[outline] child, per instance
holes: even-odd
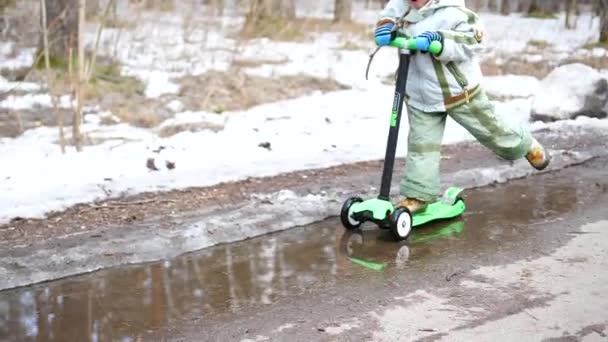
[[[515,128],[508,127],[494,112],[494,108],[480,85],[483,76],[476,55],[480,51],[483,34],[476,14],[465,7],[464,0],[390,0],[385,7],[376,26],[375,39],[378,45],[390,44],[392,29],[399,19],[403,24],[402,33],[415,39],[417,50],[423,52],[413,54],[410,62],[406,95],[409,126],[407,172],[400,185],[400,193],[406,199],[399,205],[407,207],[412,213],[424,210],[429,202],[436,200],[440,190],[439,168],[440,160],[440,148],[446,121],[447,114],[465,128],[482,144],[504,159],[513,160],[525,157],[534,168],[541,170],[549,165],[550,158],[543,146],[521,127]],[[444,47],[436,56],[427,52],[432,41],[440,41]]]

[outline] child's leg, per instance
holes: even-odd
[[[406,171],[405,177],[401,179],[400,188],[401,195],[410,198],[415,198],[422,201],[428,202],[436,199],[440,192],[439,166],[440,162],[440,149],[444,131],[446,119],[446,113],[426,113],[408,106],[409,135],[408,136],[408,149]]]
[[[487,97],[483,91],[471,100],[469,104],[464,104],[449,111],[449,115],[458,123],[466,129],[482,144],[504,159],[511,160],[515,160],[524,157],[529,151],[533,140],[529,132],[522,127],[513,128],[509,126],[499,117],[495,113],[494,107]]]

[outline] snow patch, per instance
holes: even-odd
[[[15,110],[29,110],[43,107],[52,108],[52,99],[50,95],[46,94],[27,94],[25,95],[10,95],[4,100],[0,102],[0,108]],[[72,104],[72,98],[68,95],[64,95],[59,98],[58,106],[61,108],[71,108]]]
[[[14,58],[9,56],[13,51],[13,45],[8,45],[14,43],[10,43],[1,46],[0,49],[0,70],[5,69],[12,70],[30,67],[34,62],[34,58],[36,49],[34,48],[28,48],[20,49]]]
[[[583,64],[576,63],[562,66],[554,70],[540,83],[540,87],[535,95],[533,105],[533,111],[534,115],[545,117],[557,120],[569,119],[575,114],[585,109],[587,97],[595,93],[597,82],[602,79],[602,75],[596,70]]]
[[[165,107],[173,112],[180,112],[184,110],[184,105],[181,101],[177,100],[173,100],[168,103],[167,103]]]
[[[4,77],[0,76],[0,92],[20,91],[25,92],[30,92],[39,91],[42,87],[41,85],[36,83],[30,82],[11,82],[5,79]]]
[[[540,86],[540,81],[536,78],[531,76],[513,75],[506,75],[502,76],[488,76],[484,78],[483,83],[484,88],[488,94],[498,97],[529,97],[537,93]]]

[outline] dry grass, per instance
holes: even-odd
[[[558,18],[556,14],[550,13],[545,12],[540,10],[534,10],[527,14],[526,17],[530,18],[543,19],[556,19]]]
[[[116,116],[121,119],[121,121],[129,123],[137,127],[152,128],[158,126],[163,119],[158,115],[153,107],[149,108],[146,110],[132,110],[133,106],[129,106],[126,108],[121,108],[116,111]]]
[[[597,57],[593,56],[594,57],[579,58],[573,57],[575,58],[569,58],[560,62],[560,65],[564,65],[574,63],[581,63],[587,65],[596,69],[608,69],[608,56]]]
[[[285,64],[289,61],[286,57],[278,61],[274,60],[256,59],[257,60],[251,59],[236,59],[232,61],[232,67],[237,69],[244,68],[253,68],[258,67],[264,65],[276,65]]]
[[[483,60],[481,65],[482,73],[486,76],[495,76],[511,74],[516,75],[527,75],[536,77],[540,79],[544,78],[547,75],[556,67],[555,63],[541,62],[534,63],[515,59],[511,59],[499,64],[493,59]]]
[[[299,97],[317,91],[326,92],[343,89],[347,89],[350,87],[341,84],[332,79],[303,75],[287,76],[277,76],[270,78],[248,75],[238,68],[233,68],[225,72],[213,71],[197,76],[187,76],[177,80],[181,86],[179,97],[189,110],[201,110],[218,113],[226,111],[243,110],[256,105]]]
[[[194,132],[205,130],[210,130],[216,132],[223,130],[225,126],[206,122],[198,122],[196,123],[191,123],[174,125],[163,127],[159,132],[159,137],[169,137],[179,133],[187,131]]]
[[[121,75],[119,65],[115,63],[101,63],[103,64],[98,64],[85,94],[85,99],[93,101],[100,98],[105,94],[115,92],[127,95],[131,95],[144,94],[145,86],[142,82],[135,78]]]
[[[530,46],[540,50],[543,50],[551,46],[552,44],[547,41],[543,40],[531,40],[528,42],[528,46]]]

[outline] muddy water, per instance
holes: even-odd
[[[0,341],[138,341],[139,337],[195,317],[204,322],[206,318],[229,317],[244,310],[250,310],[324,287],[362,284],[377,274],[402,274],[404,269],[415,278],[423,279],[425,271],[450,260],[462,263],[516,247],[554,241],[557,232],[550,229],[535,229],[540,225],[559,221],[566,217],[575,217],[587,205],[606,198],[606,172],[599,168],[573,168],[561,172],[514,182],[505,185],[469,191],[465,196],[469,209],[462,218],[433,224],[417,230],[407,243],[394,243],[386,231],[380,231],[371,226],[362,233],[346,233],[335,218],[313,225],[237,243],[215,247],[167,261],[116,268],[0,293]]]

